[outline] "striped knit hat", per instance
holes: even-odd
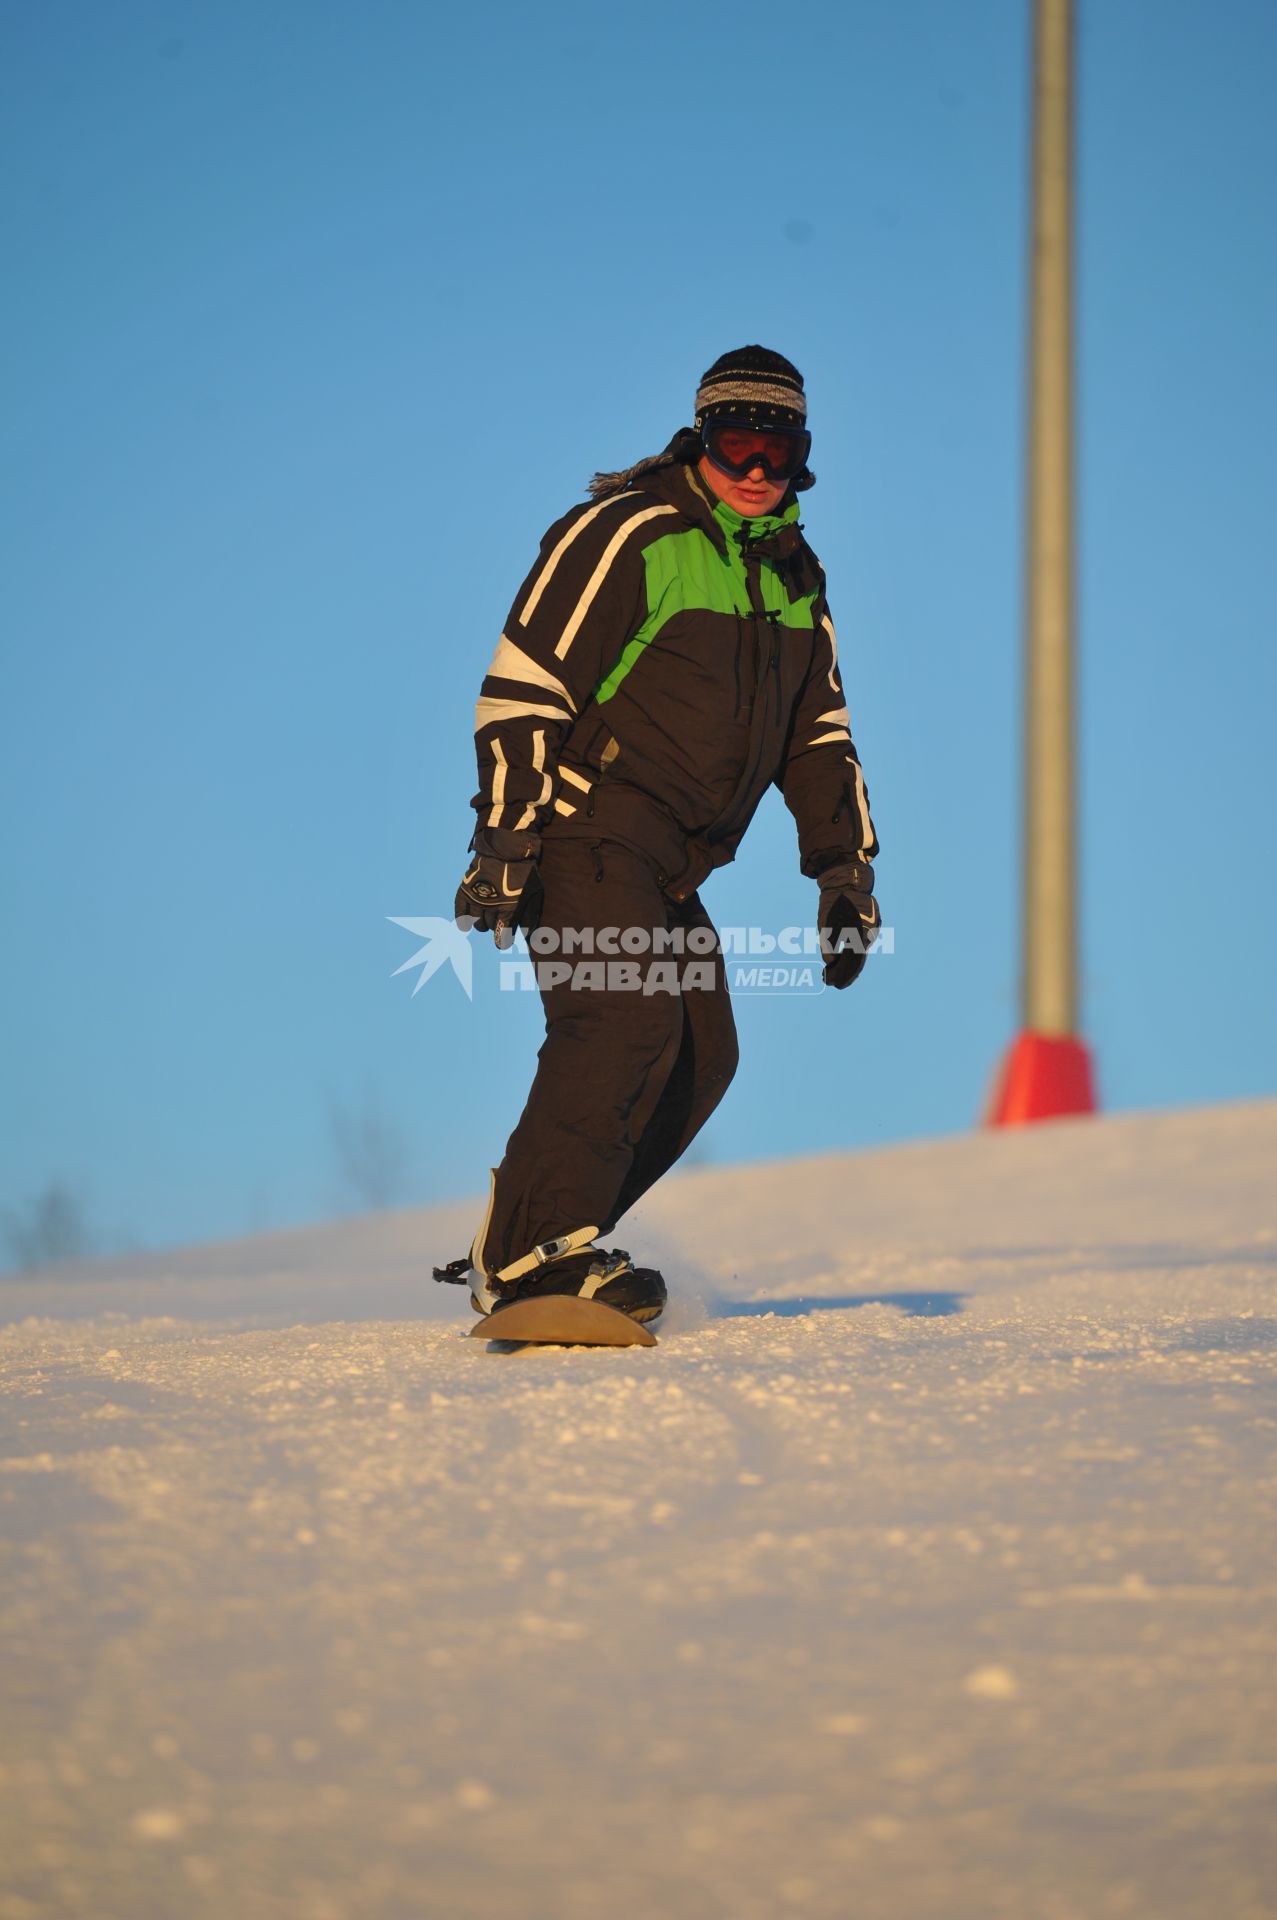
[[[749,345],[720,356],[702,377],[695,399],[696,428],[700,428],[706,419],[728,416],[758,424],[785,425],[802,429],[805,425],[807,408],[801,373],[788,359],[759,345]]]

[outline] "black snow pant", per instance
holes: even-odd
[[[546,1240],[588,1225],[604,1233],[677,1161],[721,1099],[735,1072],[739,1052],[718,935],[696,894],[677,904],[658,887],[654,871],[641,856],[618,843],[565,837],[547,839],[539,867],[544,896],[537,926],[528,937],[548,1029],[527,1103],[494,1176],[490,1212],[476,1240],[475,1258],[490,1275]]]

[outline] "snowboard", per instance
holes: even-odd
[[[518,1344],[621,1346],[654,1346],[658,1343],[648,1327],[608,1304],[574,1295],[549,1295],[510,1302],[482,1318],[471,1330],[471,1337],[488,1340],[495,1345]]]

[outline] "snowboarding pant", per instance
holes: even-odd
[[[738,1055],[735,1026],[717,933],[696,894],[677,904],[663,892],[648,861],[619,843],[562,836],[546,840],[539,869],[545,899],[529,942],[545,1013],[546,1031],[529,1097],[494,1177],[490,1212],[476,1240],[474,1260],[490,1275],[548,1239],[591,1225],[604,1234],[676,1162],[720,1101],[735,1072]]]

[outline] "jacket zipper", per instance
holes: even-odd
[[[779,615],[761,605],[760,563],[756,560],[751,564],[743,555],[755,643],[756,677],[750,740],[751,751],[745,773],[725,812],[706,830],[706,839],[712,843],[720,843],[729,837],[755,784],[769,722],[768,695],[774,693],[777,719],[779,715]],[[768,643],[764,643],[763,626],[768,628]]]

